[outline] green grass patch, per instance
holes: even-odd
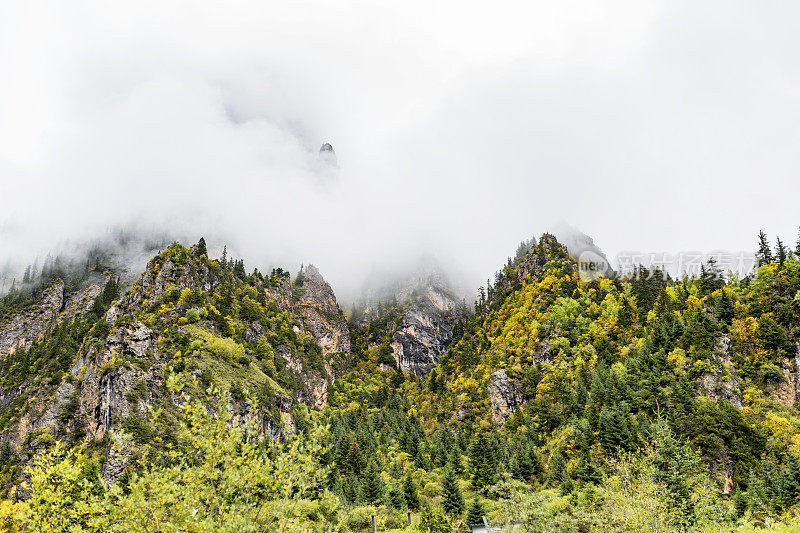
[[[207,330],[194,326],[190,326],[182,329],[190,336],[189,349],[184,356],[203,373],[208,373],[216,386],[224,390],[230,390],[233,383],[237,383],[250,392],[255,394],[266,383],[278,394],[288,396],[287,392],[276,382],[262,371],[257,361],[246,354],[244,346],[229,338],[223,338]]]

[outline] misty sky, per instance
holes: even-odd
[[[587,233],[611,256],[620,251],[752,250],[759,228],[794,244],[797,235],[800,96],[800,6],[795,2],[407,2],[169,2],[6,2],[0,10],[0,256],[31,258],[68,239],[76,242],[123,223],[170,230],[191,240],[205,234],[217,246],[227,243],[248,260],[248,267],[315,262],[338,291],[350,292],[375,264],[409,264],[427,250],[458,269],[473,288],[497,269],[524,239],[563,219]],[[319,163],[317,152],[324,141],[336,149],[338,170]]]

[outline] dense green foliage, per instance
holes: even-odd
[[[28,470],[34,493],[28,501],[1,505],[2,523],[10,529],[38,524],[41,530],[134,530],[191,531],[367,530],[374,514],[381,530],[404,528],[409,510],[421,531],[448,531],[482,519],[512,524],[524,531],[753,531],[760,527],[789,531],[800,525],[800,420],[788,376],[794,375],[800,330],[800,258],[780,243],[774,255],[762,233],[757,271],[748,277],[722,276],[714,260],[704,264],[698,276],[679,280],[642,268],[632,277],[581,281],[575,260],[551,236],[523,243],[516,255],[480,292],[474,312],[458,323],[454,340],[438,367],[422,378],[402,373],[391,356],[390,335],[404,309],[390,301],[366,324],[351,314],[352,365],[328,387],[327,407],[317,412],[298,402],[304,371],[326,376],[322,351],[297,319],[266,296],[273,290],[303,291],[302,278],[290,282],[285,271],[247,274],[242,259],[210,260],[204,242],[190,250],[173,244],[150,264],[154,271],[169,260],[194,282],[154,295],[137,283],[126,294],[137,298],[112,327],[102,318],[119,291],[112,278],[95,308],[70,322],[61,322],[37,342],[3,361],[0,378],[3,389],[28,386],[29,395],[58,386],[80,350],[89,350],[112,330],[139,321],[158,334],[161,359],[119,360],[118,365],[162,365],[168,381],[164,391],[151,391],[143,384],[129,392],[132,403],[147,397],[155,409],[119,422],[122,430],[137,449],[137,460],[116,483],[107,488],[98,475],[102,453],[119,434],[99,443],[83,437],[76,405],[62,413],[58,439],[45,432],[31,433],[20,453],[5,447],[0,453],[0,470],[7,487],[21,480],[22,454],[39,457]],[[231,424],[232,412],[246,408],[280,423],[289,404],[296,435],[279,444],[258,439],[251,422]],[[508,399],[490,395],[491,384],[502,379],[521,399],[499,409]],[[26,407],[14,401],[0,410],[5,428],[20,418]],[[288,366],[283,353],[299,359],[303,372]]]
[[[714,260],[704,264],[698,277],[671,280],[660,272],[641,269],[635,278],[580,281],[574,261],[563,249],[544,240],[508,264],[484,290],[462,332],[438,367],[422,380],[390,371],[374,374],[379,358],[367,357],[370,366],[336,383],[330,406],[335,421],[343,410],[360,421],[348,424],[367,445],[352,447],[336,464],[366,464],[374,455],[383,462],[389,484],[395,484],[410,471],[417,477],[423,494],[448,512],[463,511],[452,480],[454,471],[470,497],[492,496],[486,511],[497,520],[509,516],[494,492],[505,483],[520,482],[531,491],[555,488],[562,498],[583,498],[583,494],[607,490],[621,467],[652,465],[649,477],[637,480],[659,506],[664,528],[734,528],[737,520],[767,521],[776,516],[790,516],[797,510],[800,478],[792,472],[800,450],[800,422],[793,399],[781,391],[789,389],[782,368],[793,370],[800,322],[800,260],[789,252],[781,263],[766,263],[750,277],[724,279]],[[526,401],[498,429],[487,392],[493,370],[500,368],[522,389]],[[359,469],[340,470],[332,488],[354,503],[362,500],[350,487],[360,484]],[[384,323],[376,321],[365,334],[365,347],[386,344]],[[521,281],[517,266],[526,253],[536,255],[540,268]],[[582,508],[589,528],[608,520],[594,512],[595,503]]]

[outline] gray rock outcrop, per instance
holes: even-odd
[[[466,305],[434,259],[426,256],[421,261],[416,271],[404,278],[366,291],[366,295],[359,304],[361,316],[359,324],[366,327],[374,319],[387,319],[387,330],[394,359],[401,370],[418,376],[426,374],[436,366],[452,341],[456,322],[466,313]],[[388,320],[389,315],[399,315],[396,321]]]
[[[523,396],[522,385],[519,381],[509,378],[504,369],[500,369],[491,374],[488,385],[488,393],[491,405],[492,417],[492,421],[495,426],[502,426],[513,414],[517,407],[522,407],[523,403]]]
[[[793,407],[800,402],[800,343],[798,341],[794,357],[785,357],[781,362],[781,369],[785,378],[775,389],[776,397],[780,403],[789,407]]]
[[[441,295],[431,288],[430,293],[436,294],[437,298],[445,304],[443,309],[435,304],[435,300],[429,298],[426,302],[410,304],[403,315],[401,324],[393,334],[391,345],[395,359],[399,367],[405,372],[417,375],[424,375],[436,366],[449,345],[453,337],[453,322],[446,312],[447,306],[452,302],[441,299]]]
[[[719,337],[713,352],[712,361],[713,370],[702,374],[697,378],[696,385],[697,392],[715,400],[727,400],[736,407],[741,407],[742,395],[740,388],[740,379],[735,366],[730,360],[731,342],[729,335],[725,334]]]
[[[349,332],[346,319],[338,304],[332,289],[314,265],[308,265],[303,269],[295,282],[299,287],[298,296],[294,302],[293,308],[305,327],[322,349],[326,361],[330,362],[335,358],[339,363],[348,357],[351,349]]]
[[[57,278],[42,293],[37,303],[30,308],[13,316],[5,323],[0,325],[0,357],[10,353],[20,347],[28,347],[54,325],[58,316],[61,311],[64,300],[64,282]]]

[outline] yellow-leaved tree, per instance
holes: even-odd
[[[198,396],[183,392],[181,428],[177,444],[154,453],[141,453],[149,461],[140,465],[125,487],[117,482],[106,489],[99,477],[99,469],[93,467],[79,447],[68,451],[60,444],[41,456],[29,470],[32,491],[30,499],[0,507],[0,525],[7,531],[115,531],[206,532],[280,531],[295,529],[302,519],[295,508],[305,499],[314,497],[319,512],[315,515],[325,521],[335,518],[339,501],[321,488],[327,470],[318,461],[324,450],[321,444],[324,428],[318,427],[303,437],[284,443],[259,442],[251,425],[238,426],[231,423],[229,394],[210,390],[213,405],[209,409]],[[181,392],[184,384],[172,376],[167,384],[174,392]]]

